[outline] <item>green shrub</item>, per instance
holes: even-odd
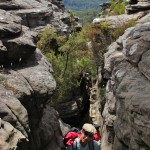
[[[134,20],[129,20],[129,21],[119,25],[115,28],[114,29],[110,28],[111,22],[107,21],[105,21],[97,25],[92,25],[88,27],[90,29],[87,29],[88,33],[88,37],[91,42],[92,46],[92,52],[94,59],[96,67],[97,69],[100,65],[103,69],[104,61],[104,53],[106,53],[107,47],[113,42],[120,36],[123,35],[124,31],[128,28],[136,24]]]
[[[39,32],[39,36],[38,34],[40,40],[37,42],[37,47],[43,51],[43,52],[50,51],[56,51],[57,47],[59,47],[63,45],[66,40],[67,40],[65,35],[61,36],[58,36],[57,32],[55,31],[57,30],[47,28]]]
[[[78,87],[79,87],[80,83],[79,77],[84,71],[88,71],[95,75],[96,73],[96,69],[93,61],[91,52],[88,50],[87,43],[88,38],[87,40],[86,32],[85,31],[79,32],[81,33],[73,32],[67,41],[61,36],[57,35],[55,31],[46,29],[46,30],[40,33],[40,39],[37,45],[44,53],[50,62],[51,62],[54,72],[53,74],[57,84],[57,87],[55,92],[51,99],[51,104],[55,105],[55,103],[62,102],[70,100],[69,93],[74,89]],[[61,52],[57,55],[56,56],[55,50],[51,48],[50,41],[55,38],[56,39],[58,47],[58,51]],[[45,51],[44,47],[45,48],[47,49]]]
[[[104,54],[106,51],[107,47],[111,42],[112,40],[111,35],[112,37],[111,32],[109,29],[109,22],[104,22],[104,23],[97,25],[91,25],[88,30],[88,37],[91,42],[92,48],[92,52],[94,59],[94,61],[97,69],[100,65],[101,66],[103,67],[104,63]]]
[[[110,7],[108,9],[104,10],[102,10],[102,14],[104,14],[110,16],[116,15],[120,15],[125,13],[125,7],[127,4],[126,0],[111,0],[109,1]]]
[[[38,48],[42,49],[43,52],[51,63],[54,71],[53,75],[57,83],[57,87],[55,92],[51,99],[51,103],[54,104],[60,102],[69,101],[71,97],[69,95],[72,91],[74,89],[78,87],[79,87],[80,83],[79,76],[85,71],[91,72],[91,73],[95,78],[96,74],[96,70],[99,66],[103,69],[104,61],[104,53],[106,52],[108,45],[109,45],[114,41],[121,35],[122,35],[126,28],[130,27],[131,26],[135,24],[134,20],[132,20],[122,25],[121,25],[115,29],[111,29],[108,27],[112,24],[111,23],[107,21],[102,23],[98,25],[89,24],[84,26],[81,32],[77,33],[78,32],[73,32],[67,40],[65,36],[61,36],[57,34],[55,30],[50,29],[46,29],[39,34],[40,39],[38,43]],[[51,40],[55,40],[57,45],[57,48],[52,46]],[[87,41],[91,43],[91,48],[89,49],[87,45]],[[56,55],[56,51],[57,49],[58,53]]]
[[[111,11],[110,15],[117,15],[124,14],[125,10],[126,0],[117,0],[116,2],[113,0],[110,1],[111,5],[110,8],[112,12]]]

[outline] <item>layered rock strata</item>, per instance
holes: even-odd
[[[150,10],[150,1],[148,0],[130,0],[128,1],[129,5],[126,6],[126,12],[129,14],[136,13],[140,11],[143,11]]]
[[[68,31],[70,30],[68,25],[62,21],[67,20],[69,21],[69,16],[67,12],[65,12],[64,6],[60,0],[50,1],[52,0],[14,0],[16,1],[10,0],[6,0],[5,2],[3,1],[0,2],[0,9],[2,9],[21,17],[22,18],[21,23],[24,25],[29,27],[33,29],[40,29],[46,26],[49,27],[54,28],[61,31]]]
[[[59,115],[55,110],[47,105],[49,99],[56,87],[56,83],[51,73],[53,71],[51,65],[47,60],[42,54],[39,49],[37,49],[35,44],[37,40],[37,32],[32,31],[27,27],[35,28],[34,29],[40,26],[44,27],[44,26],[48,25],[53,27],[57,26],[57,29],[63,30],[63,27],[69,26],[63,23],[59,17],[59,22],[53,18],[57,16],[63,16],[63,9],[58,9],[63,7],[60,1],[55,1],[55,4],[49,1],[34,1],[30,0],[22,1],[18,0],[14,1],[1,1],[0,4],[0,70],[0,149],[3,150],[17,149],[18,150],[37,150],[41,149],[46,150],[60,150],[63,146],[61,129],[63,129],[63,124],[61,123],[61,128],[60,127]],[[50,13],[56,14],[50,19],[52,14]],[[53,7],[53,11],[51,10]]]
[[[113,43],[109,46],[108,51],[105,55],[105,69],[110,76],[107,78],[108,80],[106,91],[106,101],[105,108],[103,112],[103,117],[105,125],[107,128],[108,133],[107,141],[112,144],[114,150],[129,149],[143,149],[147,150],[150,149],[149,137],[150,135],[150,125],[148,120],[150,120],[150,116],[148,115],[150,111],[150,92],[149,94],[150,86],[149,81],[150,77],[149,66],[150,61],[149,57],[150,51],[150,23],[147,19],[143,19],[134,27],[130,28],[125,31],[124,35],[120,37],[117,41]],[[149,18],[149,14],[148,14],[143,18]]]
[[[128,29],[127,28],[123,35],[119,37],[119,39],[108,47],[108,51],[105,55],[105,73],[102,77],[108,80],[106,88],[106,101],[102,115],[104,124],[101,133],[102,137],[101,142],[101,149],[110,150],[125,150],[142,149],[146,150],[150,149],[149,137],[150,129],[149,118],[150,104],[149,97],[150,99],[149,89],[150,91],[149,76],[150,76],[149,69],[149,65],[150,61],[149,57],[150,43],[150,38],[149,34],[150,28],[150,12],[149,1],[145,0],[129,0],[129,4],[126,8],[127,14],[102,18],[97,18],[93,20],[93,24],[98,24],[103,22],[107,22],[110,28],[117,30],[117,27],[122,25],[131,20],[135,20],[136,26]]]

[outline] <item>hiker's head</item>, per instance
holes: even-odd
[[[82,128],[83,130],[88,132],[92,134],[95,134],[96,132],[96,131],[95,127],[91,124],[87,123],[85,123]]]
[[[92,124],[86,123],[85,123],[82,128],[81,133],[81,137],[80,138],[81,142],[86,143],[87,143],[92,139],[94,134],[96,133],[96,129],[95,128]]]

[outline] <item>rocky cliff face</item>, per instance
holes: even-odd
[[[11,0],[8,0],[0,2],[0,8],[4,10],[8,11],[12,14],[16,14],[16,15],[21,17],[22,18],[21,23],[24,25],[34,29],[38,28],[38,29],[46,26],[51,27],[57,28],[57,30],[59,30],[64,31],[62,30],[68,31],[69,29],[68,25],[66,23],[70,22],[69,21],[69,17],[68,13],[65,12],[64,7],[64,6],[60,0],[19,0],[14,0],[16,1]]]
[[[60,1],[37,0],[7,0],[0,2],[0,150],[7,150],[15,149],[20,150],[37,150],[41,149],[44,150],[60,150],[62,146],[62,140],[58,113],[52,108],[46,105],[51,95],[56,87],[56,82],[51,74],[52,70],[51,65],[36,47],[35,43],[37,39],[37,33],[31,30],[39,27],[50,26],[55,27],[59,30],[63,31],[64,28],[68,28],[68,25],[62,22],[61,19],[66,17],[63,6]]]
[[[150,59],[150,12],[145,10],[149,9],[149,1],[142,1],[130,1],[131,5],[129,7],[135,10],[136,6],[136,12],[141,10],[143,8],[145,16],[138,20],[136,26],[131,28],[128,28],[122,36],[120,36],[118,40],[109,46],[108,51],[105,55],[105,68],[107,76],[108,81],[106,89],[106,102],[104,110],[102,114],[103,115],[104,123],[102,143],[102,149],[127,150],[142,150],[140,149],[149,150],[150,148],[150,142],[149,138],[150,134],[150,114],[149,116],[150,110],[150,73],[149,69]]]

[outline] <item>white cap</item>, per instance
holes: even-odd
[[[82,128],[83,129],[88,132],[95,134],[96,133],[96,129],[95,128],[92,124],[86,123],[85,123]]]

